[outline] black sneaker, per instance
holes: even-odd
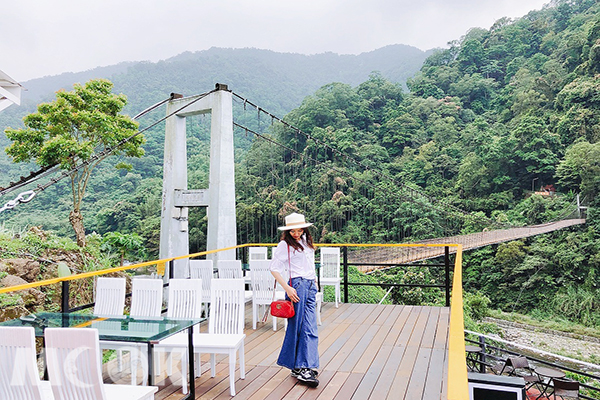
[[[296,377],[299,381],[311,387],[316,387],[318,386],[319,382],[316,378],[312,370],[307,368],[301,368]]]
[[[300,368],[296,368],[291,370],[291,376],[297,379],[300,374],[301,369]],[[315,377],[319,376],[318,375],[318,371],[315,369],[310,369]]]

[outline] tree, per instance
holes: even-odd
[[[143,238],[135,233],[129,234],[123,234],[119,232],[109,232],[102,237],[102,248],[105,250],[113,250],[117,251],[120,257],[120,265],[124,265],[125,256],[130,256],[136,258],[144,258],[146,251],[143,245]]]
[[[600,142],[594,144],[581,140],[567,149],[564,159],[560,161],[556,171],[556,176],[559,180],[558,183],[566,189],[573,190],[591,198],[595,198],[598,193],[600,185]]]
[[[25,128],[19,129],[6,128],[6,135],[13,143],[6,148],[7,154],[12,157],[14,162],[27,162],[34,160],[41,168],[60,164],[60,168],[69,171],[78,166],[71,174],[72,204],[73,208],[69,216],[69,220],[75,232],[78,246],[85,247],[85,232],[81,210],[81,205],[89,179],[95,167],[112,153],[102,151],[110,148],[115,155],[122,154],[132,157],[139,157],[145,154],[141,146],[145,141],[142,135],[132,136],[137,132],[138,124],[129,117],[119,113],[127,103],[126,96],[111,93],[113,85],[109,80],[90,80],[85,85],[75,84],[72,92],[58,91],[53,102],[40,104],[36,112],[24,117]]]

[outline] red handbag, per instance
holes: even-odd
[[[295,313],[294,307],[291,301],[281,300],[273,301],[270,306],[270,312],[272,316],[279,318],[290,318],[294,317]]]
[[[273,317],[282,318],[292,318],[295,314],[295,310],[293,304],[290,300],[277,300],[272,302],[270,306],[270,312]],[[289,274],[289,283],[291,287],[291,269],[290,250],[288,244],[288,252]],[[276,285],[275,283],[274,292],[274,298],[275,296],[275,289]]]

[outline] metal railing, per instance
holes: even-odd
[[[343,283],[344,302],[349,302],[349,287],[354,286],[374,286],[388,288],[413,288],[417,287],[422,288],[437,288],[444,289],[445,304],[446,308],[450,306],[451,281],[450,276],[451,269],[450,264],[450,246],[444,246],[444,262],[440,264],[388,263],[361,263],[348,261],[348,246],[341,246],[343,277],[342,285]],[[349,282],[349,266],[368,266],[371,272],[381,270],[388,270],[393,268],[406,266],[407,267],[440,268],[444,268],[444,276],[443,283],[439,284],[417,283],[388,283],[384,282],[370,283]]]
[[[580,384],[580,394],[580,398],[590,400],[600,400],[600,376],[578,369],[573,366],[577,365],[600,370],[600,366],[550,353],[520,345],[498,338],[475,332],[465,330],[466,334],[476,336],[477,340],[466,337],[465,342],[471,343],[481,349],[474,361],[479,367],[478,372],[483,373],[491,372],[494,373],[499,373],[508,356],[513,356],[524,357],[536,364],[546,366],[573,374],[575,374],[569,378],[578,380]],[[560,364],[543,359],[538,356],[532,355],[533,352],[545,355],[549,358],[560,359],[566,361],[562,364]],[[590,386],[586,380],[594,380],[598,386]],[[515,349],[521,349],[520,351],[512,350],[506,347],[511,347]],[[570,368],[566,363],[573,365]],[[595,397],[589,397],[593,394]]]

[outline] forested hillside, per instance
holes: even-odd
[[[162,63],[135,65],[113,79],[117,91],[129,95],[132,114],[164,97],[169,92],[197,93],[208,90],[219,80],[276,115],[290,111],[284,119],[298,130],[275,123],[238,103],[236,118],[260,132],[267,132],[270,141],[236,130],[236,157],[237,207],[239,242],[275,241],[281,214],[296,209],[308,214],[318,227],[317,242],[397,242],[473,232],[503,226],[536,224],[563,217],[562,211],[579,193],[589,206],[586,225],[527,240],[486,247],[465,255],[465,285],[468,292],[480,291],[498,307],[508,310],[554,313],[590,325],[599,325],[600,216],[598,212],[600,177],[600,5],[594,0],[556,0],[548,7],[515,20],[501,19],[488,29],[474,28],[447,48],[429,56],[418,73],[407,81],[408,93],[391,73],[397,65],[386,64],[368,78],[355,80],[359,75],[333,74],[346,64],[346,56],[321,55],[332,63],[318,89],[306,83],[317,74],[303,63],[302,56],[286,63],[274,52],[266,62],[224,57],[235,50],[215,50],[203,61],[227,71],[239,71],[240,75],[202,75],[192,53]],[[85,199],[86,227],[102,234],[113,231],[141,234],[151,254],[156,253],[160,207],[162,151],[161,129],[147,134],[146,157],[132,161],[133,169],[115,172],[108,165],[98,174]],[[36,224],[63,230],[67,207],[65,184],[57,184],[35,200],[35,214],[26,213],[33,203],[0,218],[12,224]],[[206,121],[200,118],[188,124],[190,187],[197,188],[207,183]],[[191,250],[203,250],[207,222],[202,211],[190,212]],[[296,71],[304,80],[275,79],[283,73],[279,68]],[[544,187],[557,192],[550,197],[531,193]],[[256,72],[252,87],[243,73]],[[179,72],[169,69],[172,62],[182,67]],[[166,70],[165,75],[151,73],[157,68]],[[2,162],[3,172],[10,173],[8,163]],[[14,113],[4,120],[14,123]]]
[[[474,251],[465,257],[465,281],[468,292],[480,291],[504,310],[548,312],[592,325],[600,325],[598,279],[600,264],[600,222],[597,210],[600,185],[600,7],[596,1],[556,1],[552,6],[514,21],[502,19],[489,29],[473,29],[449,48],[429,57],[418,75],[408,81],[410,94],[376,74],[357,87],[341,84],[327,84],[286,117],[289,123],[309,134],[310,138],[289,128],[275,127],[273,136],[288,147],[277,149],[265,141],[256,141],[239,171],[238,180],[244,183],[237,207],[242,235],[250,241],[274,237],[272,217],[286,200],[318,221],[320,242],[399,242],[495,228],[492,222],[514,225],[538,224],[563,217],[562,210],[579,193],[590,205],[587,226]],[[450,204],[479,216],[478,221],[458,215]],[[412,197],[400,185],[408,185],[429,196]],[[542,187],[556,192],[554,196],[535,195]],[[326,143],[343,153],[334,152],[313,139]],[[434,198],[448,206],[425,201]]]

